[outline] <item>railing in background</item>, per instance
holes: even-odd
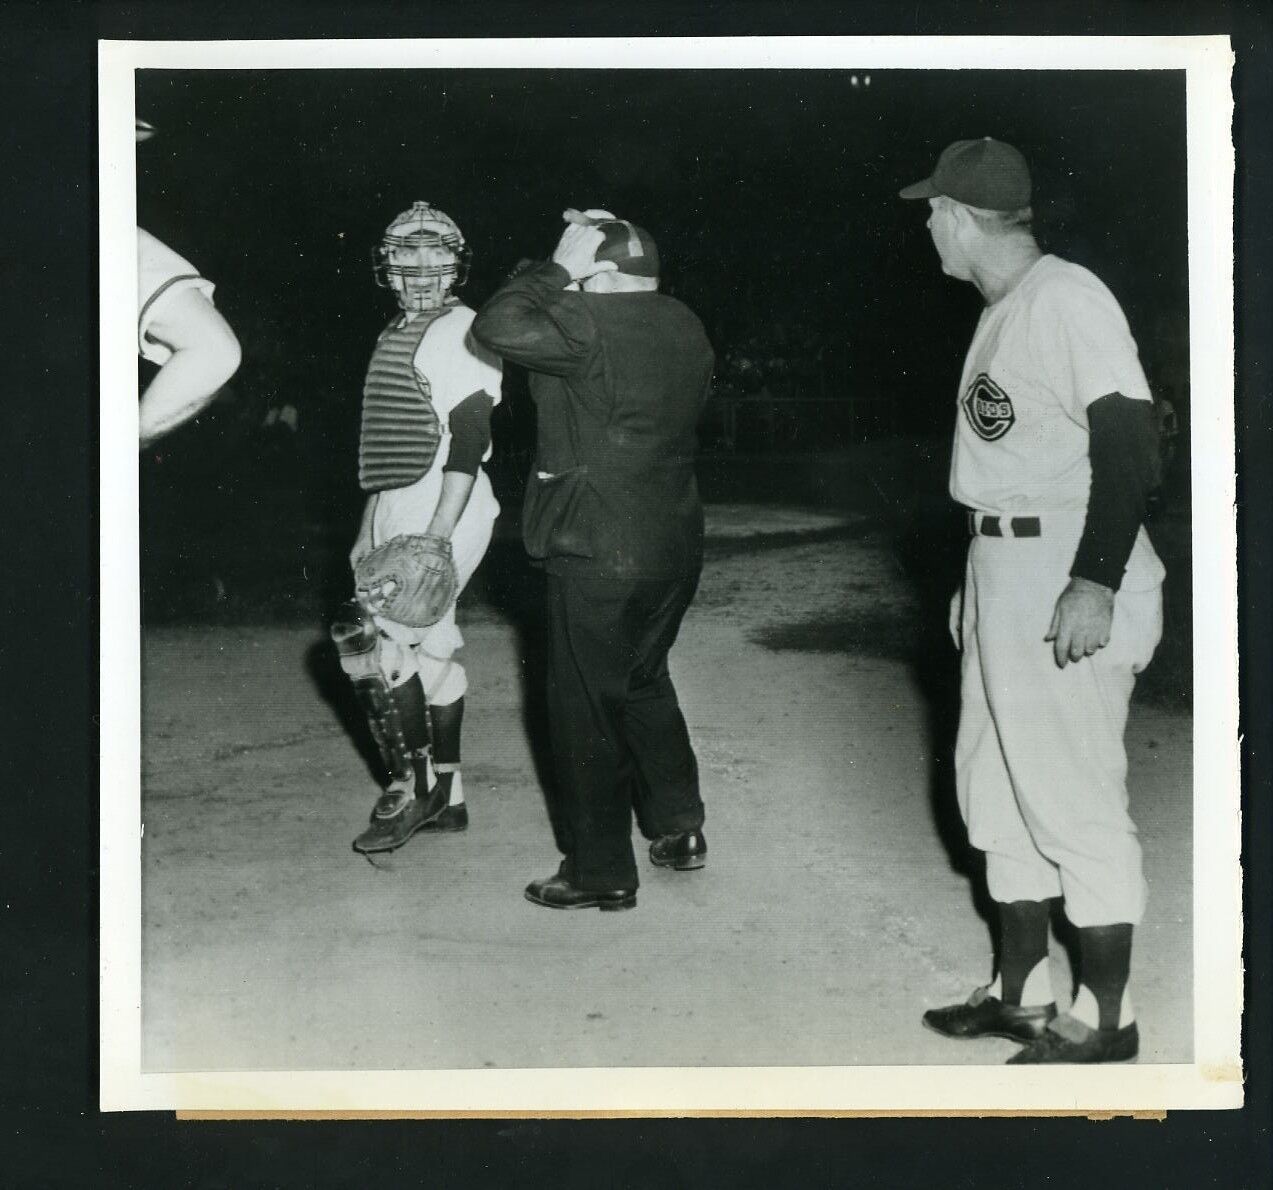
[[[896,399],[884,396],[806,397],[780,397],[718,394],[709,399],[699,426],[700,447],[704,452],[733,453],[809,452],[835,449],[876,438],[897,434],[905,430]]]

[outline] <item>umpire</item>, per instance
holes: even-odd
[[[494,353],[528,368],[537,417],[537,452],[522,514],[526,551],[546,570],[549,637],[548,707],[557,780],[558,844],[565,856],[556,875],[529,884],[526,899],[548,908],[619,910],[635,907],[638,878],[631,838],[634,807],[655,864],[684,871],[703,867],[706,853],[696,759],[668,668],[668,654],[695,593],[702,565],[703,517],[695,476],[696,425],[708,394],[715,359],[700,321],[683,303],[658,292],[659,254],[650,233],[605,211],[570,212],[551,261],[525,265],[484,306],[473,326],[473,335]]]

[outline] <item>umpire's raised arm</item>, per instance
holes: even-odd
[[[595,260],[595,252],[604,239],[604,233],[590,218],[572,209],[564,214],[567,224],[549,262],[524,262],[506,284],[485,305],[473,325],[474,338],[501,357],[550,375],[565,376],[578,370],[591,353],[597,337],[597,327],[589,309],[577,293],[579,282],[600,272],[615,271],[615,262]]]
[[[591,352],[597,334],[593,318],[578,294],[565,289],[572,281],[565,269],[551,262],[536,262],[523,269],[491,297],[476,317],[471,332],[477,341],[502,358],[550,375],[567,376],[578,370]]]

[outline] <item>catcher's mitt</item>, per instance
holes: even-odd
[[[372,613],[410,627],[428,627],[439,621],[458,596],[458,580],[452,557],[451,544],[447,539],[429,535],[401,535],[372,550],[357,562],[354,573],[356,598]]]

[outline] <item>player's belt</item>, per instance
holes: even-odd
[[[1041,536],[1041,523],[1039,517],[1022,517],[1002,518],[996,515],[981,514],[971,511],[967,513],[969,534],[993,537],[1011,536],[1020,538]]]

